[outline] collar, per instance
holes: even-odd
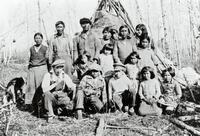
[[[57,32],[55,35],[54,33],[54,38],[62,37],[63,38],[67,38],[68,36],[68,35],[64,33],[60,36],[58,36]]]

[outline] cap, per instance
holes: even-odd
[[[52,67],[59,66],[64,66],[65,64],[65,60],[61,59],[59,59],[55,60],[52,64]]]
[[[92,22],[91,23],[90,19],[87,18],[84,18],[80,19],[80,24],[84,24],[89,23],[91,26]]]
[[[123,63],[114,63],[113,67],[114,65],[114,71],[124,71],[125,73],[126,69],[125,65],[121,64]]]

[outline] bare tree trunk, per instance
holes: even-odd
[[[167,42],[167,34],[166,19],[166,12],[164,8],[164,0],[161,0],[161,6],[162,20],[164,32],[164,42],[163,40],[164,44],[163,42],[164,46],[163,46],[165,49],[165,53],[167,58],[169,58],[170,54],[169,53],[169,46]]]

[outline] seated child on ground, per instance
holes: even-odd
[[[157,101],[158,101],[161,94],[160,89],[160,85],[158,81],[155,77],[154,71],[151,67],[147,66],[141,70],[142,78],[142,82],[140,83],[139,90],[139,95],[142,101],[139,108],[139,114],[144,116],[147,115],[161,115],[162,113],[162,109],[157,106]]]

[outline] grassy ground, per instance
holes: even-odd
[[[14,108],[8,133],[9,136],[91,136],[95,135],[95,131],[98,123],[98,120],[103,117],[107,125],[114,126],[114,127],[119,126],[130,128],[134,128],[135,129],[110,128],[106,128],[104,132],[104,136],[141,136],[145,135],[160,136],[173,136],[190,135],[190,133],[179,128],[168,121],[170,117],[166,116],[158,117],[143,117],[135,115],[133,116],[129,116],[125,114],[120,113],[104,114],[97,114],[91,117],[86,118],[80,121],[76,120],[74,117],[68,116],[63,116],[53,120],[53,122],[49,123],[43,118],[38,118],[34,116],[27,112]],[[6,67],[0,66],[0,81],[5,85],[13,78],[21,76],[26,77],[27,70],[26,66],[22,65],[13,64]],[[5,123],[2,123],[3,119],[0,116],[0,135],[2,135],[5,127]]]

